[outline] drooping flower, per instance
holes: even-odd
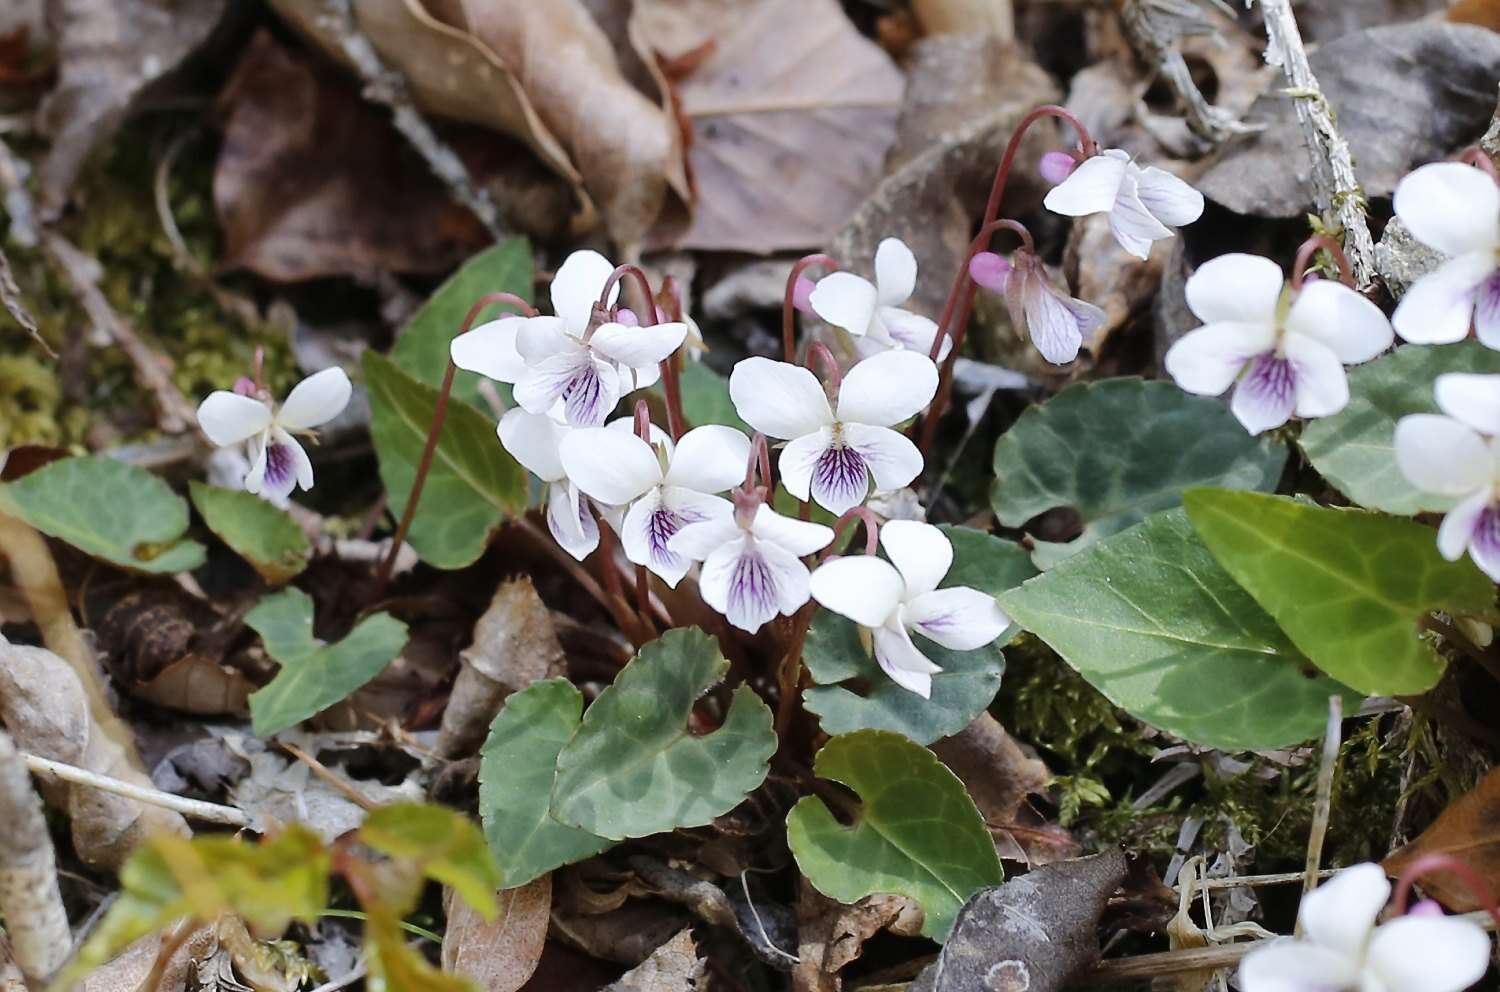
[[[832,528],[780,515],[763,503],[743,506],[729,516],[688,524],[667,542],[671,552],[702,563],[698,584],[703,600],[737,627],[751,633],[778,615],[790,616],[809,601],[809,571],[800,559],[827,546],[835,538]]]
[[[496,431],[503,446],[520,464],[546,484],[545,515],[549,530],[560,546],[580,562],[594,551],[599,542],[598,525],[576,483],[569,478],[559,454],[563,440],[576,429],[565,423],[558,414],[534,414],[521,408],[513,408],[502,416]]]
[[[1108,149],[1079,163],[1044,199],[1044,206],[1057,213],[1074,217],[1107,212],[1112,233],[1125,251],[1142,259],[1148,258],[1152,242],[1172,237],[1174,227],[1180,227],[1197,220],[1204,210],[1203,195],[1181,179],[1159,168],[1137,166],[1123,149]]]
[[[200,405],[196,414],[201,428],[214,444],[222,447],[248,442],[247,454],[250,465],[242,483],[247,491],[274,501],[284,501],[298,486],[307,491],[315,484],[311,461],[295,434],[311,434],[313,429],[337,417],[348,404],[353,389],[346,373],[336,366],[310,376],[294,387],[278,409],[263,392],[252,396],[240,391],[215,390]]]
[[[1486,974],[1490,952],[1490,939],[1476,923],[1456,917],[1405,914],[1378,926],[1375,922],[1390,894],[1391,885],[1378,865],[1365,863],[1344,870],[1303,898],[1299,915],[1304,939],[1283,938],[1268,942],[1249,952],[1241,963],[1237,978],[1241,992],[1461,992]]]
[[[1409,343],[1453,343],[1466,337],[1472,324],[1480,341],[1490,348],[1500,349],[1500,189],[1484,171],[1455,161],[1424,165],[1400,180],[1394,196],[1394,211],[1415,238],[1449,257],[1440,267],[1414,282],[1398,305],[1392,319],[1396,332]]]
[[[872,476],[878,490],[906,487],[921,471],[924,460],[914,444],[891,427],[915,415],[933,399],[938,381],[937,367],[923,353],[899,350],[879,353],[856,363],[842,379],[834,408],[818,379],[807,368],[754,356],[738,363],[730,375],[730,394],[740,418],[768,437],[788,440],[779,457],[780,475],[787,490],[800,500],[811,499],[837,515],[865,501]]]
[[[1285,286],[1280,268],[1267,258],[1238,253],[1222,255],[1201,265],[1185,286],[1188,307],[1205,324],[1181,337],[1166,353],[1164,367],[1182,389],[1200,395],[1220,395],[1238,380],[1230,409],[1252,435],[1281,426],[1292,416],[1323,417],[1344,409],[1349,397],[1344,365],[1367,361],[1389,347],[1394,338],[1390,323],[1378,307],[1345,285],[1327,280],[1311,280],[1296,292]]]
[[[902,687],[926,699],[931,697],[932,676],[942,671],[911,639],[912,630],[951,650],[965,651],[979,648],[998,638],[1011,623],[992,595],[969,587],[937,588],[954,561],[951,542],[937,527],[916,521],[892,520],[879,527],[879,541],[891,561],[869,555],[847,556],[827,561],[811,575],[810,594],[823,606],[871,630],[875,659],[883,671]]]
[[[993,252],[985,251],[977,253],[971,257],[968,267],[970,277],[977,284],[998,294],[1005,294],[1011,267],[1010,262],[1003,256]]]
[[[1422,490],[1459,498],[1457,504],[1445,515],[1436,539],[1440,553],[1451,562],[1466,552],[1485,573],[1500,583],[1500,375],[1451,373],[1439,376],[1434,386],[1438,407],[1447,415],[1417,414],[1403,417],[1396,426],[1394,441],[1397,464],[1409,481]]]
[[[593,311],[615,266],[595,251],[573,251],[558,269],[550,289],[555,316],[501,317],[454,338],[450,351],[455,366],[513,385],[516,402],[533,414],[547,414],[560,399],[566,421],[574,426],[601,426],[623,394],[655,383],[659,377],[659,363],[681,345],[688,331],[685,322],[635,326],[613,321],[592,326]],[[616,284],[608,302],[612,304],[619,290]]]
[[[880,348],[903,348],[929,354],[938,329],[934,321],[899,307],[914,293],[918,263],[908,246],[897,238],[885,238],[876,247],[874,283],[850,272],[840,271],[831,273],[818,280],[808,296],[808,303],[820,318],[854,336],[862,354],[872,353]],[[945,340],[938,360],[944,358],[952,343]]]
[[[670,539],[689,524],[730,518],[734,508],[728,500],[714,494],[728,490],[743,479],[751,443],[740,430],[711,424],[688,431],[675,446],[662,434],[651,445],[630,431],[630,419],[621,419],[608,428],[575,429],[562,441],[559,458],[570,479],[586,494],[606,504],[629,507],[621,524],[621,541],[628,560],[647,567],[674,588],[690,567],[690,561],[670,547]]]
[[[1036,348],[1049,363],[1060,365],[1068,364],[1076,358],[1082,344],[1105,319],[1104,311],[1094,305],[1068,295],[1053,284],[1041,259],[1032,253],[1022,249],[1015,252],[1009,270],[1004,273],[1004,294],[1013,327],[1030,338]]]

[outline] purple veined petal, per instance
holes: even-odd
[[[1500,350],[1500,270],[1490,275],[1477,289],[1475,297],[1474,325],[1477,338],[1488,348]]]
[[[814,464],[809,488],[812,500],[837,516],[862,503],[869,491],[869,470],[864,458],[856,450],[845,443],[840,427],[836,426],[829,446],[823,450]]]
[[[782,448],[778,456],[778,468],[782,484],[792,496],[803,501],[810,499],[810,491],[814,472],[825,451],[832,445],[833,428],[825,427],[812,433],[793,439]]]
[[[810,600],[810,573],[806,566],[795,554],[773,543],[757,542],[760,554],[773,579],[779,612],[785,616],[792,616]]]
[[[753,633],[780,613],[780,592],[776,587],[776,572],[767,561],[760,543],[747,535],[715,550],[704,560],[699,580],[700,591],[705,601],[737,628]]]
[[[1296,374],[1293,363],[1271,351],[1252,358],[1245,374],[1236,387],[1230,409],[1251,434],[1258,434],[1285,424],[1296,406]]]
[[[582,499],[576,487],[564,481],[549,483],[547,495],[547,520],[549,531],[561,547],[577,560],[582,561],[597,548],[599,541],[598,523],[590,511],[586,500]]]
[[[246,480],[247,491],[273,499],[285,499],[294,491],[300,481],[304,481],[304,489],[311,487],[312,479],[311,465],[300,445],[283,431],[276,430],[264,435],[264,441]]]
[[[690,567],[690,559],[671,548],[670,540],[686,526],[714,519],[722,520],[732,518],[732,504],[722,498],[700,494],[684,488],[663,486],[652,490],[632,505],[624,520],[620,537],[628,560],[645,566],[674,588]]]
[[[1204,199],[1201,193],[1189,184],[1171,173],[1156,167],[1136,168],[1137,194],[1145,207],[1155,218],[1168,227],[1180,227],[1196,221],[1202,214],[1204,207]]]
[[[1477,566],[1494,581],[1500,582],[1500,507],[1491,502],[1478,514],[1469,542],[1469,554]]]
[[[1001,635],[1011,623],[992,595],[966,586],[958,586],[931,591],[914,598],[909,602],[904,614],[904,621],[908,627],[946,648],[958,651],[975,650],[992,642]]]
[[[560,399],[565,420],[575,427],[593,427],[602,425],[619,400],[619,376],[613,365],[593,357],[587,349],[577,349],[555,355],[532,367],[515,387],[514,396],[518,403],[531,413],[544,414]]]
[[[1127,172],[1114,205],[1109,212],[1109,224],[1113,235],[1124,250],[1140,259],[1147,259],[1153,241],[1172,237],[1172,231],[1159,221],[1145,205],[1139,195],[1137,178],[1133,173]]]
[[[909,484],[920,474],[924,463],[919,449],[904,435],[894,429],[864,424],[851,423],[842,425],[843,442],[859,455],[873,479],[877,490],[885,491],[903,488]]]
[[[1084,341],[1077,313],[1064,303],[1064,297],[1050,283],[1042,272],[1039,264],[1022,275],[1020,294],[1026,330],[1035,347],[1049,363],[1065,366],[1075,360]]]

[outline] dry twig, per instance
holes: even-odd
[[[1317,886],[1324,842],[1331,812],[1332,790],[1341,743],[1342,697],[1336,694],[1329,697],[1329,712],[1316,787],[1313,815],[1307,851],[1303,888],[1304,896]],[[1301,933],[1301,923],[1299,919],[1297,933]]]
[[[1192,78],[1191,71],[1175,43],[1182,32],[1178,26],[1187,16],[1183,11],[1185,0],[1125,0],[1121,13],[1124,27],[1133,46],[1147,59],[1156,65],[1161,76],[1183,104],[1186,122],[1193,133],[1213,144],[1219,144],[1234,138],[1259,131],[1263,127],[1241,121],[1232,113],[1209,102]]]
[[[23,752],[19,753],[26,766],[34,773],[137,800],[143,803],[174,811],[196,820],[234,827],[246,827],[249,818],[239,808],[181,797],[152,788],[148,788],[96,773],[72,765]]]

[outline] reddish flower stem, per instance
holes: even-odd
[[[643,633],[642,627],[645,621],[629,607],[615,553],[616,535],[606,520],[600,519],[598,523],[600,539],[597,551],[601,556],[600,568],[606,592],[615,605],[612,610],[623,634],[638,647],[650,639],[652,635]]]
[[[604,285],[598,304],[600,308],[607,307],[611,291],[627,276],[634,280],[644,299],[645,313],[640,316],[640,327],[656,325],[656,304],[649,280],[639,267],[631,264],[624,264],[616,267]],[[668,429],[674,441],[679,440],[683,432],[683,415],[681,407],[680,386],[677,375],[677,368],[671,355],[658,364],[667,401]]]
[[[748,492],[757,488],[756,473],[759,468],[759,487],[769,490],[771,483],[770,458],[767,440],[763,434],[756,433],[752,439],[744,483],[742,488]]]
[[[1327,250],[1334,258],[1340,269],[1340,281],[1351,289],[1356,287],[1350,264],[1340,244],[1331,236],[1324,234],[1316,234],[1305,240],[1299,248],[1294,261],[1290,281],[1291,287],[1295,290],[1301,290],[1308,269],[1318,249]]]
[[[684,351],[681,347],[660,364],[667,409],[668,428],[674,442],[679,441],[685,431],[685,417],[683,412],[680,381]],[[664,278],[659,296],[666,302],[666,311],[674,322],[685,323],[681,301],[674,278],[670,274]]]
[[[1423,875],[1436,871],[1448,872],[1457,875],[1500,928],[1500,908],[1497,904],[1494,892],[1482,876],[1466,863],[1451,855],[1438,853],[1418,857],[1402,870],[1396,884],[1393,899],[1393,909],[1397,915],[1406,914],[1408,900],[1414,883]]]
[[[1459,162],[1477,167],[1486,172],[1494,182],[1500,183],[1500,172],[1498,172],[1493,158],[1479,146],[1470,146],[1462,151],[1457,158]]]
[[[786,284],[783,303],[783,334],[784,362],[796,364],[796,326],[794,301],[797,282],[804,270],[813,265],[821,265],[829,271],[839,271],[839,263],[827,254],[810,254],[798,260],[790,270]]]
[[[405,507],[392,540],[390,549],[377,570],[373,598],[378,599],[384,594],[398,555],[415,516],[445,420],[450,396],[457,369],[450,356],[445,372],[422,453],[419,460]],[[528,302],[513,293],[498,292],[484,295],[472,305],[455,337],[471,330],[482,312],[493,304],[502,303],[518,308],[524,316],[536,316],[537,312]]]
[[[941,369],[939,389],[924,421],[919,449],[925,454],[930,447],[937,421],[941,418],[950,393],[953,366],[961,350],[977,286],[968,277],[968,268],[973,255],[988,249],[992,230],[988,227],[997,219],[1006,184],[1025,133],[1033,123],[1046,117],[1060,118],[1071,124],[1079,136],[1078,153],[1085,158],[1098,154],[1098,147],[1081,121],[1065,108],[1055,105],[1044,105],[1033,110],[1020,121],[1012,134],[997,168],[981,225],[981,233],[970,246],[968,254],[961,260],[939,321],[939,327],[930,356],[935,361],[945,334],[954,338],[951,350]]]
[[[836,390],[841,386],[842,374],[838,361],[829,348],[821,342],[814,342],[809,345],[807,356],[807,366],[811,371],[815,365],[821,365],[828,383]]]
[[[875,555],[878,547],[878,518],[868,507],[858,506],[846,511],[834,524],[835,538],[820,554],[818,559],[820,563],[831,556],[840,536],[856,520],[862,521],[865,529],[865,555]]]

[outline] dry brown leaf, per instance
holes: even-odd
[[[122,596],[117,588],[102,590],[92,598],[107,606],[94,628],[99,649],[116,684],[133,697],[162,707],[201,716],[248,716],[248,696],[256,687],[240,672],[221,663],[227,643],[244,629],[238,621],[228,623],[210,606],[172,582],[145,583]]]
[[[61,210],[77,175],[91,150],[109,138],[124,120],[138,94],[150,83],[173,70],[207,38],[228,8],[228,0],[119,0],[107,3],[96,0],[48,0],[48,17],[59,38],[57,85],[42,106],[41,121],[52,142],[40,169],[40,203],[46,213]]]
[[[149,975],[162,946],[162,934],[154,933],[139,939],[109,962],[86,975],[79,984],[83,992],[140,992],[142,984]],[[193,926],[193,930],[174,952],[156,987],[156,992],[184,992],[196,962],[213,954],[218,945],[213,924],[185,924],[181,926]]]
[[[704,961],[699,958],[691,930],[685,928],[669,941],[661,945],[642,963],[605,988],[600,992],[701,992],[707,988],[707,976]]]
[[[1164,252],[1154,252],[1144,261],[1119,249],[1109,226],[1108,215],[1102,213],[1074,220],[1062,267],[1069,285],[1076,297],[1089,301],[1104,311],[1105,319],[1083,343],[1083,349],[1091,356],[1097,357],[1111,336],[1148,311],[1162,281]]]
[[[618,909],[603,913],[571,913],[560,906],[555,908],[552,920],[553,936],[600,960],[613,961],[633,966],[645,961],[654,951],[691,923],[689,915],[677,907],[656,901],[630,899]]]
[[[1052,775],[1041,760],[1028,756],[992,715],[984,713],[958,734],[936,741],[931,748],[941,761],[962,780],[987,823],[994,827],[1014,823],[1028,796],[1043,791]]]
[[[436,750],[445,756],[453,757],[476,752],[504,698],[538,680],[565,674],[565,659],[547,607],[538,596],[529,577],[523,576],[503,582],[475,626],[473,644],[460,654],[462,664],[444,713]]]
[[[677,169],[672,126],[665,113],[634,88],[622,75],[609,40],[578,0],[429,0],[427,7],[438,20],[473,36],[512,74],[538,116],[567,149],[585,185],[598,204],[608,230],[626,257],[633,255],[662,208],[669,176]]]
[[[539,963],[545,943],[551,905],[551,877],[549,873],[525,885],[499,893],[499,912],[494,920],[486,921],[464,900],[455,898],[450,887],[443,890],[447,923],[442,950],[443,970],[471,979],[482,992],[515,992],[527,983]]]
[[[1489,772],[1474,788],[1444,810],[1432,824],[1411,842],[1388,856],[1381,864],[1388,874],[1395,877],[1420,856],[1433,854],[1448,854],[1462,861],[1488,883],[1491,889],[1500,891],[1500,767]],[[1459,876],[1441,870],[1423,874],[1420,880],[1422,889],[1452,912],[1467,912],[1483,907]]]
[[[676,107],[689,130],[688,159],[697,193],[686,228],[662,237],[680,248],[735,250],[761,253],[822,245],[846,222],[875,184],[892,141],[903,88],[902,74],[880,48],[860,34],[834,0],[638,0],[631,21],[630,38],[649,65],[678,62],[688,66],[673,75]]]
[[[341,274],[371,274],[383,271],[442,271],[487,243],[485,230],[467,209],[456,203],[419,157],[390,127],[382,112],[362,101],[352,84],[293,56],[263,31],[251,40],[221,98],[225,116],[224,136],[213,184],[214,200],[225,240],[225,265],[248,268],[273,280],[292,281]]]

